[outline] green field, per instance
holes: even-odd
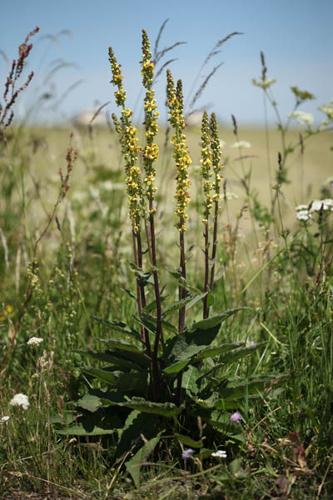
[[[181,82],[175,85],[169,72],[167,99],[170,127],[161,124],[158,132],[152,88],[154,64],[143,32],[143,82],[146,90],[145,123],[136,126],[126,104],[115,56],[109,52],[119,114],[111,127],[36,127],[13,123],[8,110],[15,109],[13,95],[21,77],[20,58],[6,83],[0,117],[0,497],[6,499],[145,499],[332,498],[333,366],[333,250],[332,103],[325,108],[326,122],[320,125],[305,123],[293,129],[288,120],[270,128],[227,127],[204,113],[201,128],[185,127]],[[313,95],[295,88],[296,109]],[[269,89],[264,70],[260,87],[269,103]],[[21,48],[22,66],[28,54]]]

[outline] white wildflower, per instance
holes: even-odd
[[[320,106],[319,109],[321,111],[326,115],[329,120],[333,120],[333,100],[327,104]]]
[[[31,346],[35,346],[38,345],[43,342],[43,338],[37,337],[32,337],[27,341],[27,345]]]
[[[322,210],[325,211],[332,211],[333,207],[333,200],[331,199],[326,199],[322,200],[313,200],[311,203],[310,208],[310,212],[318,212]]]
[[[0,419],[0,423],[4,423],[9,422],[7,421],[11,418],[8,416],[2,416]]]
[[[266,79],[259,78],[261,79],[252,79],[252,83],[256,86],[261,88],[264,90],[268,89],[271,86],[275,83],[276,83],[276,79],[272,79],[264,78]]]
[[[217,458],[227,458],[227,452],[224,450],[217,450],[217,451],[212,453],[211,456]]]
[[[21,407],[25,410],[27,410],[30,405],[28,397],[25,394],[19,393],[12,398],[9,404],[12,406],[17,406]]]
[[[306,222],[310,220],[311,216],[308,210],[299,210],[296,215],[297,220]]]
[[[295,120],[299,123],[303,125],[305,125],[309,127],[313,124],[314,120],[313,116],[311,113],[307,113],[302,111],[295,111],[289,114],[289,116],[290,118]]]
[[[251,143],[247,141],[238,141],[234,143],[229,147],[234,149],[239,148],[244,148],[246,149],[251,148]]]
[[[333,211],[333,199],[324,199],[323,201],[325,209],[329,209],[329,210]]]

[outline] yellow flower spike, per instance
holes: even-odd
[[[117,60],[111,47],[109,50],[109,57],[112,73],[112,79],[111,81],[116,88],[115,95],[116,104],[121,108],[121,115],[119,120],[114,114],[112,116],[116,132],[118,133],[122,150],[125,166],[126,179],[129,209],[129,215],[134,233],[138,232],[140,225],[140,221],[143,210],[143,204],[141,170],[138,166],[138,158],[140,150],[137,134],[137,130],[131,122],[133,113],[131,109],[126,107],[126,93],[123,86],[123,79],[120,65]]]
[[[204,203],[205,223],[208,223],[208,217],[211,210],[212,204],[212,193],[211,195],[212,187],[211,177],[212,175],[212,158],[211,145],[210,132],[209,121],[207,112],[204,112],[202,120],[201,133],[201,173],[203,181]]]
[[[158,124],[157,120],[159,115],[157,111],[157,105],[155,97],[155,92],[152,88],[154,73],[154,65],[150,48],[150,42],[147,34],[143,29],[142,34],[142,58],[141,65],[142,81],[143,85],[146,90],[144,101],[144,106],[145,116],[144,121],[146,145],[143,152],[143,160],[145,172],[145,177],[146,193],[149,204],[149,211],[152,215],[156,210],[154,206],[155,193],[157,190],[155,186],[156,170],[153,163],[158,159],[159,151],[158,145],[154,143],[154,139],[158,131]]]
[[[212,163],[214,175],[213,191],[214,191],[213,197],[214,201],[216,200],[220,200],[220,194],[222,177],[221,172],[223,167],[222,160],[222,155],[220,142],[218,134],[218,129],[216,117],[215,113],[211,113],[210,124],[211,148],[212,159]]]
[[[177,226],[181,233],[186,230],[186,222],[188,219],[187,212],[187,208],[190,202],[189,188],[190,184],[188,169],[192,161],[189,152],[185,136],[183,132],[185,125],[185,121],[183,113],[183,100],[182,81],[178,80],[176,87],[171,73],[168,69],[167,74],[167,105],[169,109],[169,121],[174,129],[175,133],[171,140],[174,147],[174,152],[173,157],[175,161],[177,173],[176,184],[176,214],[179,219]]]

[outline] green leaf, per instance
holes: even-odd
[[[83,372],[101,381],[106,383],[112,388],[122,393],[129,395],[129,394],[134,395],[137,393],[141,395],[144,394],[147,389],[147,373],[143,372],[130,371],[125,373],[121,372],[110,371],[105,369],[95,368],[85,368]]]
[[[236,308],[227,310],[220,314],[204,320],[202,320],[193,324],[189,331],[185,332],[185,339],[188,344],[205,345],[209,345],[212,343],[219,331],[222,323],[228,318],[242,310],[252,310],[251,308],[245,307]]]
[[[178,407],[172,403],[158,403],[147,401],[142,398],[133,398],[129,400],[121,403],[111,402],[112,405],[125,407],[145,413],[162,416],[163,417],[173,417],[178,415],[183,409],[183,407]]]
[[[170,365],[162,371],[167,375],[173,375],[177,374],[182,371],[185,367],[189,365],[191,361],[191,358],[187,358],[189,359],[184,359],[176,362]]]
[[[138,339],[140,338],[140,334],[137,332],[131,329],[126,323],[119,321],[107,320],[109,319],[101,318],[93,315],[93,319],[98,322],[107,325],[105,326],[110,326],[113,331],[117,332],[131,336],[133,336]]]
[[[187,345],[183,338],[179,337],[175,343],[169,356],[175,358],[176,361],[164,369],[163,372],[169,375],[173,374],[177,374],[190,364],[191,360],[195,357],[197,353],[201,351],[205,347],[194,345]]]
[[[204,359],[211,358],[226,352],[231,351],[240,347],[245,344],[243,343],[227,343],[216,347],[210,347],[206,348],[197,354],[196,359],[202,360]]]
[[[128,352],[141,353],[141,352],[135,345],[125,342],[118,340],[111,339],[107,339],[102,341],[107,343],[110,350],[118,350],[124,352]]]
[[[133,352],[125,350],[123,352],[119,349],[115,349],[102,352],[92,352],[88,351],[86,354],[96,359],[110,363],[114,367],[118,370],[124,371],[135,370],[144,370],[148,369],[149,365],[149,360],[144,353],[140,352]]]
[[[259,379],[251,380],[247,382],[244,382],[235,386],[228,387],[224,388],[221,395],[222,399],[216,402],[215,409],[225,409],[225,402],[236,401],[255,395],[259,395],[259,391],[262,391],[267,385],[271,384],[272,380],[271,378],[266,377]]]
[[[202,440],[195,440],[187,436],[176,433],[175,432],[175,437],[183,444],[192,448],[201,448],[203,447],[203,443]]]
[[[131,449],[133,449],[133,445],[140,440],[140,436],[143,435],[148,439],[155,437],[160,427],[160,420],[158,416],[154,415],[150,415],[134,410],[127,417],[117,448],[115,457],[118,458]]]
[[[83,426],[79,424],[78,425],[74,425],[66,428],[64,429],[54,431],[58,434],[68,436],[91,436],[108,435],[112,434],[117,431],[114,429],[104,429],[95,426],[93,430],[89,432],[85,430]]]
[[[160,433],[157,436],[151,439],[144,444],[142,448],[140,448],[138,452],[128,461],[127,461],[125,465],[128,472],[131,476],[133,480],[136,487],[138,488],[140,485],[140,470],[142,466],[146,461],[149,456],[154,450],[160,440]]]
[[[263,345],[265,343],[252,343],[254,344],[248,346],[239,348],[225,354],[219,358],[219,362],[221,362],[225,364],[233,362],[242,358],[250,354],[254,351],[259,347]]]
[[[88,393],[81,398],[77,401],[76,405],[82,408],[91,412],[94,412],[104,404],[101,401],[98,397]]]
[[[165,316],[176,311],[180,309],[184,306],[186,306],[187,311],[188,310],[204,298],[207,294],[207,292],[194,296],[190,296],[171,305],[164,310],[163,316]]]
[[[108,384],[115,385],[117,380],[117,376],[111,371],[99,368],[86,368],[82,370],[85,375],[91,376],[99,380],[107,383]]]

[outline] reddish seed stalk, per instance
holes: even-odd
[[[213,237],[212,248],[211,259],[212,264],[211,266],[210,283],[210,287],[212,290],[214,283],[215,273],[215,269],[217,249],[217,245],[218,223],[218,214],[219,204],[218,200],[215,200],[214,205],[214,216]]]
[[[180,247],[180,272],[182,280],[186,280],[186,269],[185,246],[185,236],[184,231],[180,231],[180,237],[179,241]],[[178,328],[180,334],[184,332],[185,325],[186,309],[185,305],[179,309],[179,315]],[[186,290],[181,283],[179,286],[179,299],[180,301],[185,298]],[[180,223],[183,224],[183,222]]]
[[[204,222],[204,259],[205,263],[204,284],[204,292],[206,292],[203,303],[203,319],[204,319],[208,318],[209,314],[208,296],[209,286],[209,229],[208,222]],[[206,212],[206,220],[208,220],[208,215]]]

